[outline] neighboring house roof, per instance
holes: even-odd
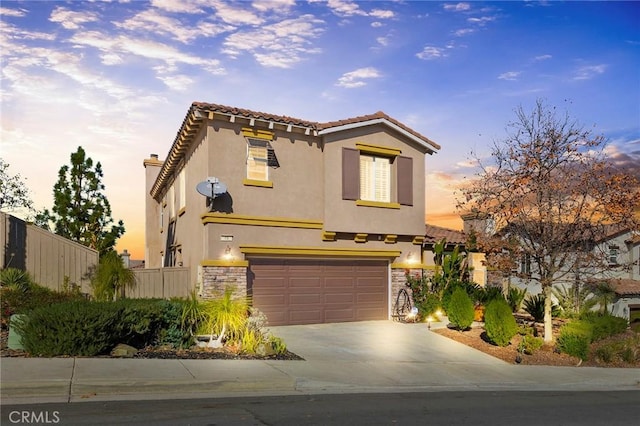
[[[425,244],[434,244],[440,241],[445,238],[448,245],[459,245],[464,246],[466,242],[466,235],[464,232],[434,225],[426,224],[425,227]]]
[[[640,295],[640,281],[631,279],[611,279],[607,281],[614,289],[618,296],[625,296]]]
[[[213,114],[227,115],[232,123],[237,116],[251,120],[260,120],[271,123],[287,126],[288,131],[295,127],[304,129],[305,134],[323,135],[345,130],[377,124],[384,124],[417,143],[425,148],[430,155],[441,148],[438,144],[394,119],[383,112],[336,121],[323,123],[304,120],[292,117],[272,114],[218,104],[198,102],[193,102],[186,115],[151,191],[152,197],[158,197],[162,188],[167,184],[198,131],[205,118],[213,118]]]

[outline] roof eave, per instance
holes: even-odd
[[[392,122],[384,118],[376,118],[374,119],[331,127],[318,131],[319,136],[350,130],[378,124],[384,124],[411,140],[426,148],[428,153],[432,154],[436,153],[439,148],[437,145],[430,141],[418,137]]]

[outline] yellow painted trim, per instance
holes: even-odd
[[[354,238],[354,241],[357,243],[365,243],[367,242],[368,234],[364,233],[357,233]]]
[[[336,239],[336,232],[327,231],[323,231],[322,236],[322,240],[325,241],[335,241]]]
[[[423,243],[425,239],[425,237],[423,236],[415,236],[413,239],[412,243],[416,245],[419,245]]]
[[[397,240],[398,236],[393,234],[386,234],[385,237],[384,242],[387,244],[393,244],[397,243]]]
[[[394,157],[399,155],[403,152],[399,149],[375,145],[371,145],[362,143],[356,143],[356,148],[361,152],[367,154],[382,155],[380,156]]]
[[[394,258],[400,256],[401,250],[358,249],[346,248],[305,247],[271,246],[240,246],[239,251],[246,255],[286,255],[309,256],[326,256],[349,257],[365,257]]]
[[[186,212],[186,207],[181,208],[178,212],[177,215],[179,217],[185,214]]]
[[[370,207],[385,208],[396,209],[400,209],[400,204],[398,203],[391,203],[374,201],[362,200],[356,200],[356,205],[361,206]]]
[[[229,214],[212,212],[202,215],[202,223],[205,224],[211,223],[234,224],[241,225],[264,226],[311,229],[323,229],[323,222],[314,220],[305,220],[288,218],[253,216],[247,215]]]
[[[268,188],[272,188],[273,186],[273,182],[271,181],[265,181],[250,179],[244,179],[243,181],[243,185],[248,186],[264,187]]]
[[[249,262],[245,260],[204,260],[200,262],[200,265],[206,267],[206,266],[215,267],[249,267]]]
[[[399,263],[393,263],[390,265],[391,269],[430,269],[430,265],[415,263],[401,262],[397,262]]]
[[[251,128],[242,128],[242,130],[243,136],[248,137],[259,139],[269,140],[273,140],[274,133],[269,131],[253,129]]]

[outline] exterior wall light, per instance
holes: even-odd
[[[227,246],[224,251],[223,259],[228,260],[232,260],[233,258],[232,250],[230,246]]]

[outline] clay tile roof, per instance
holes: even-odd
[[[608,281],[614,289],[617,295],[622,296],[636,295],[640,295],[640,281],[631,279],[610,279]]]
[[[448,244],[453,245],[461,245],[463,246],[466,242],[466,236],[464,232],[447,228],[426,224],[425,227],[425,244],[433,244],[445,238]]]
[[[245,117],[272,121],[280,123],[296,125],[314,128],[317,128],[318,123],[288,116],[278,115],[255,111],[247,109],[228,106],[217,104],[198,102],[192,102],[194,107],[205,109],[215,112],[226,114],[230,114]]]
[[[344,125],[361,123],[377,119],[383,119],[390,122],[419,139],[436,149],[441,149],[441,146],[427,138],[427,137],[410,128],[381,111],[372,114],[354,117],[336,121],[322,123],[318,123],[318,130],[323,130]]]

